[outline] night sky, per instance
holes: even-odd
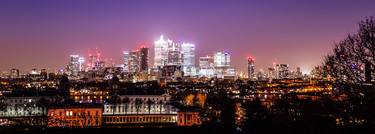
[[[173,40],[184,42],[190,42],[196,44],[196,58],[219,51],[229,52],[232,56],[232,64],[239,70],[246,70],[246,56],[254,56],[256,60],[256,70],[271,66],[273,61],[290,64],[292,69],[299,66],[305,71],[321,63],[323,55],[329,52],[335,42],[341,41],[347,34],[357,31],[357,22],[368,16],[375,16],[375,0],[286,0],[230,0],[224,1],[210,0],[144,0],[99,1],[93,0],[47,0],[43,1],[37,0],[0,0],[0,70],[4,71],[13,68],[24,70],[47,68],[51,71],[65,66],[69,59],[69,54],[87,55],[88,48],[94,49],[98,48],[107,59],[111,58],[119,65],[122,61],[122,51],[135,49],[141,45],[151,47],[150,65],[153,65],[153,43],[161,34]]]

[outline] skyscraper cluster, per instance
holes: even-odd
[[[163,34],[158,41],[154,41],[155,47],[154,67],[160,70],[164,68],[162,67],[169,66],[175,66],[178,68],[182,68],[181,72],[182,71],[183,71],[185,76],[192,76],[196,75],[195,62],[195,45],[190,43],[179,43],[169,39],[165,40]],[[167,67],[170,68],[172,67]]]
[[[143,72],[147,72],[148,70],[148,62],[149,48],[143,46],[138,49],[133,51],[125,51],[123,52],[124,56],[124,60],[123,71],[127,73]]]
[[[101,70],[105,68],[105,63],[101,58],[101,54],[96,48],[96,52],[97,53],[93,54],[89,52],[89,57],[87,65],[87,69],[85,70],[89,71],[92,70],[96,71]]]
[[[67,70],[69,75],[74,76],[78,76],[79,72],[84,71],[84,57],[82,57],[78,55],[70,55],[70,60],[67,66]]]
[[[214,53],[213,56],[208,56],[200,57],[199,60],[199,76],[202,77],[210,77],[208,78],[215,77],[222,78],[230,76],[231,77],[235,76],[235,70],[232,66],[231,68],[230,59],[230,54],[226,52],[222,52],[221,51]]]
[[[149,48],[143,46],[131,51],[123,51],[123,62],[120,66],[114,67],[113,65],[110,67],[105,65],[106,62],[102,60],[100,52],[97,49],[95,54],[89,53],[87,62],[82,56],[76,55],[70,55],[70,59],[67,66],[67,74],[76,78],[79,78],[80,72],[89,72],[89,74],[85,73],[83,77],[90,77],[94,78],[98,76],[109,76],[105,79],[109,79],[116,75],[125,79],[136,81],[147,80],[157,80],[158,78],[162,78],[175,80],[176,78],[186,76],[190,77],[225,78],[234,78],[237,76],[236,72],[235,68],[231,66],[231,56],[228,52],[222,51],[218,51],[210,55],[199,57],[198,66],[196,66],[195,45],[191,43],[182,42],[184,43],[176,42],[161,35],[159,39],[154,42],[154,66],[149,69]],[[295,71],[289,71],[289,64],[279,64],[273,63],[273,67],[263,70],[255,71],[255,58],[251,56],[247,58],[247,78],[250,80],[269,80],[276,79],[299,78],[303,76],[300,67]],[[16,76],[17,73],[14,71],[13,75]],[[243,77],[245,75],[237,75]]]

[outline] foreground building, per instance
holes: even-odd
[[[52,107],[48,109],[48,127],[54,127],[73,128],[98,128],[102,127],[102,105],[75,105],[73,106],[67,105],[63,106],[58,106]]]
[[[171,96],[164,94],[158,95],[121,95],[117,98],[118,102],[113,102],[104,104],[103,123],[108,127],[120,127],[118,126],[127,127],[136,127],[133,125],[146,126],[175,126],[177,119],[177,109],[170,105],[169,103]]]
[[[202,122],[199,114],[199,110],[195,109],[185,108],[180,108],[180,110],[178,112],[178,117],[177,115],[178,120],[177,122],[177,126],[189,127],[194,126],[198,126],[202,125]]]

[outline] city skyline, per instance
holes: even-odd
[[[44,0],[0,0],[0,133],[27,133],[60,134],[100,133],[193,134],[214,134],[218,133],[235,134],[271,134],[280,133],[301,134],[339,133],[367,134],[375,131],[375,0],[205,0],[62,0],[58,1]]]
[[[255,68],[256,72],[261,68],[265,69],[271,66],[273,62],[290,64],[292,70],[300,66],[303,71],[311,70],[313,66],[321,64],[323,55],[328,53],[334,44],[356,29],[357,21],[372,15],[375,9],[371,9],[372,1],[361,1],[354,4],[345,1],[315,2],[305,2],[285,3],[281,2],[241,1],[232,3],[219,1],[214,3],[204,2],[189,2],[157,1],[150,2],[114,1],[110,4],[104,4],[98,1],[68,1],[51,3],[46,1],[21,2],[3,1],[0,5],[1,14],[5,23],[0,24],[0,43],[2,47],[0,51],[1,71],[8,71],[13,68],[27,71],[33,68],[47,68],[50,72],[56,69],[65,68],[70,54],[78,54],[86,57],[88,48],[98,48],[105,58],[111,58],[117,65],[122,63],[122,52],[126,50],[132,50],[142,45],[150,47],[150,66],[153,65],[153,43],[161,34],[179,42],[188,42],[196,45],[195,59],[220,51],[230,52],[232,59],[231,64],[239,71],[246,72],[248,55],[256,58]],[[139,13],[135,7],[146,9]]]

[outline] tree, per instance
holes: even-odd
[[[126,115],[127,113],[127,112],[129,104],[130,101],[128,97],[126,97],[122,99],[122,103],[124,104],[124,109]]]
[[[69,99],[70,95],[70,90],[71,84],[67,76],[65,75],[64,75],[60,78],[59,82],[59,86],[58,87],[63,96],[66,100]]]
[[[222,102],[224,105],[221,116],[222,121],[222,125],[223,125],[225,131],[227,131],[227,133],[231,133],[234,132],[236,124],[235,121],[235,117],[236,117],[234,101],[231,99],[227,97],[223,98]]]
[[[375,61],[375,21],[373,17],[368,18],[359,22],[359,29],[356,34],[349,35],[343,40],[338,43],[336,43],[334,48],[331,54],[329,54],[325,57],[323,66],[327,66],[328,73],[335,78],[340,82],[351,83],[361,83],[366,80],[367,82],[371,81],[371,75],[374,71]],[[366,73],[368,75],[363,75]]]
[[[136,98],[135,103],[136,111],[138,115],[143,102],[142,101],[140,98]]]
[[[47,99],[44,97],[43,97],[37,101],[36,104],[38,106],[42,108],[43,115],[45,115],[47,111],[46,108],[47,110],[47,106],[49,106],[51,102]]]
[[[164,107],[164,103],[161,99],[158,103],[159,105],[159,109],[160,115],[162,113],[163,105]]]
[[[118,104],[121,103],[121,98],[116,94],[114,95],[110,98],[110,102],[112,105],[113,110],[112,108],[113,114],[115,114],[115,112],[117,109]]]
[[[1,96],[0,99],[0,111],[6,111],[8,105],[5,101],[5,97],[3,96]]]
[[[115,74],[110,81],[109,79],[109,83],[110,89],[114,90],[119,88],[119,86],[120,82],[119,79]]]
[[[263,130],[268,130],[265,128],[270,127],[267,125],[271,125],[267,122],[267,120],[269,117],[269,113],[267,109],[263,106],[262,105],[260,100],[258,99],[260,98],[254,98],[256,99],[247,103],[246,104],[246,116],[247,118],[244,125],[244,131],[248,133],[260,133],[265,131]]]
[[[148,112],[150,115],[151,107],[154,103],[151,99],[148,99],[146,103],[147,103],[148,111]]]

